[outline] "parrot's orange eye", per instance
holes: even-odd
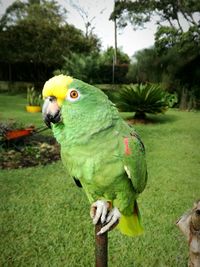
[[[70,93],[70,97],[73,99],[79,98],[78,97],[79,95],[77,91],[76,90],[72,90]]]
[[[66,101],[67,100],[71,102],[74,102],[78,100],[80,98],[80,94],[78,90],[74,88],[71,88],[68,92],[66,97]]]

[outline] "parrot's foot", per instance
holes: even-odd
[[[99,220],[100,220],[102,224],[105,224],[97,234],[98,235],[102,234],[109,230],[113,229],[118,223],[119,219],[120,219],[121,215],[119,211],[116,207],[112,209],[110,209],[110,203],[102,200],[98,200],[91,205],[90,214],[90,215],[93,220],[93,224],[97,224]]]

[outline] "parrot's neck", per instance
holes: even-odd
[[[70,113],[63,121],[63,122],[53,126],[53,132],[55,137],[62,147],[71,147],[75,145],[82,145],[87,144],[93,140],[93,139],[97,140],[98,138],[102,142],[105,135],[112,131],[114,131],[117,124],[117,121],[121,119],[116,111],[111,110],[107,109],[109,110],[102,112],[102,110],[97,110],[95,116],[89,116],[85,116],[82,114],[76,117],[74,114],[70,118]]]

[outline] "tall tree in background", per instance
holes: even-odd
[[[38,79],[38,75],[40,75],[39,79],[47,79],[41,77],[41,68],[44,69],[50,68],[53,70],[63,64],[63,56],[68,56],[71,52],[82,53],[89,53],[94,50],[99,50],[100,43],[96,36],[91,36],[91,39],[86,38],[82,32],[66,22],[66,10],[62,8],[53,0],[48,1],[44,0],[28,0],[27,2],[23,1],[15,1],[12,5],[8,7],[5,13],[0,20],[0,54],[1,62],[9,64],[19,63],[32,64],[34,68],[39,70],[39,74],[29,73],[29,80]],[[23,80],[23,70],[21,73]]]
[[[195,0],[182,0],[178,1],[168,0],[142,0],[138,1],[122,0],[118,0],[115,5],[115,9],[111,16],[112,19],[115,15],[119,19],[118,21],[120,27],[125,27],[129,22],[135,27],[143,27],[145,23],[149,22],[153,18],[157,20],[158,25],[163,25],[163,23],[168,22],[170,26],[178,28],[182,31],[184,30],[184,23],[187,22],[188,26],[198,26],[199,24],[200,6],[200,2]]]
[[[67,0],[65,1],[68,2],[80,16],[83,22],[85,29],[85,35],[86,37],[90,37],[92,35],[95,28],[95,23],[96,17],[90,9],[91,7],[89,3],[84,3],[84,7],[80,2],[81,1]],[[99,8],[98,5],[99,1],[91,1],[91,3],[93,3],[98,11],[98,15],[102,15],[105,10],[105,8]]]
[[[157,70],[159,66],[163,73],[159,74],[161,83],[163,78],[163,77],[174,87],[180,87],[179,90],[180,96],[182,88],[187,88],[188,94],[200,99],[200,80],[199,76],[200,72],[200,68],[198,63],[200,60],[200,1],[192,0],[182,0],[178,1],[168,0],[148,0],[136,1],[124,0],[122,1],[117,1],[116,3],[114,12],[111,14],[111,18],[116,17],[118,18],[119,27],[125,27],[128,23],[132,24],[134,29],[142,27],[153,19],[157,23],[158,27],[155,36],[155,45],[156,51],[154,51],[152,66],[149,64],[148,80],[155,79],[151,75],[151,68],[153,71],[153,64]],[[142,52],[142,56],[149,57],[151,51],[147,52]],[[141,57],[138,57],[139,61],[141,62]],[[145,60],[146,64],[149,60]]]
[[[192,49],[193,53],[198,54],[200,42],[200,2],[195,0],[174,1],[172,0],[148,0],[136,1],[124,0],[122,1],[117,1],[115,5],[115,10],[111,15],[111,19],[117,16],[118,22],[120,27],[126,27],[127,23],[131,23],[134,29],[140,27],[144,27],[145,23],[150,22],[150,20],[156,20],[158,27],[156,35],[155,42],[156,48],[162,53],[166,52],[170,48],[177,46],[178,52],[185,53]]]

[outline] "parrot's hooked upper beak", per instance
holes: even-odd
[[[50,96],[45,99],[42,110],[43,118],[46,125],[50,128],[51,128],[51,123],[58,123],[61,119],[60,109],[58,105],[56,97],[52,96]]]

